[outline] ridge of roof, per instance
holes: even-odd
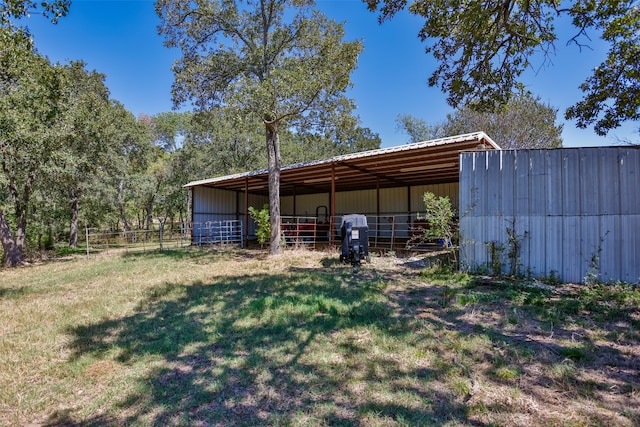
[[[396,146],[376,149],[359,152],[340,155],[329,158],[297,163],[288,165],[282,167],[281,171],[291,170],[304,167],[313,166],[348,160],[358,159],[380,155],[413,150],[417,149],[473,140],[479,141],[484,139],[497,150],[502,149],[489,137],[483,131],[470,133],[423,141]],[[214,183],[222,181],[259,175],[268,173],[268,168],[257,170],[189,182],[182,187],[185,188]]]

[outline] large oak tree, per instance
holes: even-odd
[[[29,40],[23,37],[23,34],[0,27],[0,211],[0,238],[2,242],[6,266],[16,266],[24,262],[27,215],[30,198],[38,180],[43,178],[42,169],[49,165],[55,152],[62,146],[66,132],[61,113],[64,96],[64,78],[60,69],[51,65],[48,60],[35,52]]]
[[[179,47],[183,57],[174,65],[175,81],[173,87],[173,97],[176,104],[191,102],[199,109],[205,111],[215,106],[227,106],[252,115],[264,125],[268,158],[271,231],[270,254],[280,254],[280,177],[281,159],[279,134],[281,127],[310,126],[314,119],[344,103],[344,92],[350,84],[350,74],[355,68],[362,47],[360,42],[345,42],[342,26],[313,9],[314,1],[307,0],[157,0],[156,10],[161,19],[159,31],[165,38],[167,47]]]
[[[455,107],[468,105],[477,110],[493,110],[508,101],[518,84],[521,74],[530,66],[532,57],[537,53],[548,57],[555,52],[557,38],[556,25],[564,15],[570,19],[575,29],[574,36],[565,42],[582,47],[590,43],[591,38],[600,37],[610,46],[604,63],[594,65],[594,72],[580,87],[584,94],[583,99],[568,109],[565,116],[570,119],[577,119],[577,125],[582,128],[593,125],[595,132],[602,135],[619,126],[624,120],[640,120],[640,8],[638,0],[573,0],[569,1],[549,0],[364,0],[371,11],[380,11],[380,22],[390,18],[400,10],[407,8],[412,13],[426,19],[418,37],[427,43],[426,51],[434,56],[439,65],[429,78],[429,86],[439,85],[448,96],[448,103]]]

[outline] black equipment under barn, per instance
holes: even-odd
[[[365,215],[355,214],[351,214],[342,216],[341,229],[341,250],[340,261],[351,263],[354,267],[360,264],[363,258],[368,258],[368,230],[367,219]]]

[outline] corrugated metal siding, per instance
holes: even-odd
[[[459,206],[459,185],[457,181],[452,183],[447,183],[431,185],[424,185],[411,187],[411,212],[424,212],[425,208],[423,198],[424,192],[430,192],[439,197],[448,197],[453,207],[457,210]]]
[[[264,206],[269,204],[269,198],[264,196],[259,195],[249,194],[248,201],[249,206],[253,206],[257,209],[262,209]],[[240,192],[240,211],[244,213],[244,194]]]
[[[236,209],[236,192],[204,187],[194,187],[193,192],[192,206],[193,212],[193,221],[198,222],[213,221],[225,219],[235,219]]]
[[[582,282],[591,273],[598,273],[603,281],[620,280],[635,283],[640,279],[640,150],[632,147],[593,148],[473,152],[461,154],[460,172],[461,242],[461,261],[471,268],[489,264],[488,242],[495,241],[507,248],[503,254],[503,264],[507,266],[508,237],[506,231],[515,222],[516,232],[522,242],[520,257],[523,273],[530,272],[537,277],[557,275],[566,282]],[[592,260],[596,256],[599,267],[594,271]]]
[[[424,208],[423,196],[425,192],[429,191],[438,196],[448,196],[453,206],[457,209],[459,197],[459,187],[457,182],[441,184],[414,186],[409,189],[404,187],[380,189],[380,215],[401,214],[405,214],[409,212],[424,212]],[[376,196],[376,189],[366,190],[336,193],[337,215],[353,213],[358,213],[374,215],[377,213]],[[411,199],[410,207],[408,197]]]
[[[244,194],[226,190],[212,188],[201,186],[193,187],[192,205],[193,219],[194,224],[203,224],[209,221],[239,220],[244,222]],[[263,205],[268,203],[268,198],[263,196],[249,194],[249,205],[260,209]],[[249,236],[254,238],[256,226],[253,221],[249,219]]]
[[[382,189],[380,189],[380,215],[401,214],[407,214],[409,209],[408,194],[408,189],[405,187]],[[371,213],[376,214],[375,189],[372,194],[372,209]]]
[[[344,192],[336,193],[336,215],[355,214],[371,214],[375,215],[376,211],[376,189],[372,190],[364,190]],[[381,189],[381,206],[383,202],[383,192]]]
[[[329,202],[329,194],[325,193],[318,193],[320,194],[315,194],[281,197],[281,214],[285,216],[315,216],[317,207],[320,206],[326,206],[328,210]],[[295,213],[294,210],[294,196],[295,198]],[[325,210],[322,210],[321,214],[323,214]]]

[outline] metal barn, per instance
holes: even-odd
[[[517,150],[470,152],[461,154],[460,167],[460,196],[461,262],[471,268],[488,265],[492,261],[488,245],[492,242],[505,249],[500,253],[502,263],[508,267],[509,238],[507,228],[514,230],[512,234],[519,241],[518,267],[523,274],[531,274],[536,277],[555,277],[565,282],[581,283],[587,279],[636,283],[640,280],[640,147],[595,147],[542,150]]]
[[[342,215],[354,213],[367,215],[370,230],[369,239],[371,246],[392,249],[402,241],[406,241],[420,226],[415,214],[425,211],[422,196],[427,191],[450,198],[454,206],[458,206],[460,153],[467,151],[499,150],[498,145],[482,132],[468,134],[351,154],[283,167],[281,171],[281,213],[285,240],[298,243],[336,240],[336,229]],[[259,209],[268,202],[268,173],[266,169],[192,182],[184,186],[189,189],[193,243],[202,243],[226,241],[245,242],[254,238],[255,226],[248,216],[248,207],[252,206]]]

